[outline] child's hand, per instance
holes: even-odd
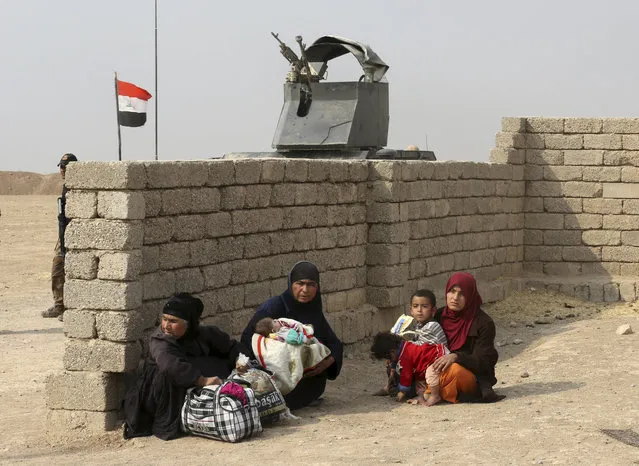
[[[397,402],[404,402],[406,399],[406,395],[405,393],[400,391],[397,395]]]

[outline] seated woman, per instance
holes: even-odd
[[[449,402],[468,401],[494,402],[503,399],[504,395],[497,395],[492,387],[496,383],[495,368],[498,358],[498,354],[494,344],[496,332],[493,320],[481,309],[482,299],[478,292],[474,277],[468,273],[459,272],[452,275],[446,284],[446,306],[438,310],[435,317],[442,327],[446,335],[451,353],[441,357],[433,363],[433,369],[440,372],[440,397]]]
[[[161,324],[151,336],[149,343],[149,353],[145,361],[143,370],[136,383],[129,391],[124,401],[125,421],[124,437],[129,438],[154,434],[165,441],[179,436],[180,414],[187,389],[191,387],[219,384],[223,378],[227,377],[235,366],[240,372],[246,368],[236,363],[240,353],[249,354],[248,350],[240,343],[232,339],[219,328],[212,326],[200,326],[199,322],[203,309],[202,301],[187,293],[178,293],[169,299],[163,309]]]
[[[326,379],[333,380],[338,376],[341,369],[343,352],[343,344],[337,337],[328,323],[323,313],[321,296],[319,271],[315,265],[310,262],[303,261],[296,263],[288,275],[288,289],[280,295],[270,298],[258,308],[242,334],[241,342],[250,349],[256,323],[262,319],[268,317],[273,319],[284,318],[294,319],[306,325],[312,325],[315,338],[330,349],[331,354],[316,365],[313,370],[305,372],[304,376],[294,389],[284,397],[288,406],[292,411],[319,402],[326,386]]]

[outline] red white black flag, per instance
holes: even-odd
[[[149,92],[128,82],[121,81],[116,79],[118,103],[118,118],[120,126],[135,127],[143,126],[146,122],[146,109],[147,101],[152,97]]]

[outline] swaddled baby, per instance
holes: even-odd
[[[314,331],[312,325],[305,325],[298,321],[286,318],[273,319],[267,317],[258,321],[255,326],[255,333],[283,342],[294,345],[300,345],[304,344],[308,345],[318,342],[314,337]]]

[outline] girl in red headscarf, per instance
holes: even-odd
[[[494,344],[496,331],[494,321],[481,309],[482,299],[478,292],[475,278],[470,273],[458,272],[451,276],[446,285],[446,306],[438,311],[435,317],[442,327],[446,335],[451,353],[441,357],[433,363],[433,369],[441,372],[440,381],[441,396],[444,400],[455,403],[461,399],[488,402],[498,401],[504,397],[495,393],[492,387],[496,383],[495,368],[498,358],[498,354]]]

